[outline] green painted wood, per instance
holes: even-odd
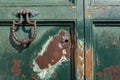
[[[119,26],[95,26],[94,28],[93,26],[94,43],[93,41],[94,45],[94,49],[95,48],[94,52],[95,54],[94,53],[95,58],[94,56],[95,60],[95,80],[102,80],[100,79],[105,80],[105,79],[112,80],[118,80],[120,79],[119,74],[119,69],[120,61],[119,63],[120,54],[119,56],[120,51],[119,36],[120,35]]]
[[[1,11],[0,16],[1,17],[0,20],[3,21],[3,20],[7,21],[11,20],[10,21],[14,20],[18,20],[19,19],[12,14],[17,12],[17,10],[26,9],[31,9],[36,11],[39,12],[39,15],[36,16],[31,18],[33,20],[39,21],[42,20],[48,20],[46,21],[51,20],[75,20],[77,17],[75,13],[76,11],[76,9],[73,9],[72,6],[49,6],[45,7],[47,6],[39,7],[40,6],[36,7],[35,6],[33,7],[21,7],[18,6],[14,7],[1,7],[0,10]],[[68,13],[70,14],[67,14]]]
[[[46,41],[48,40],[59,33],[60,30],[65,30],[69,32],[70,31],[70,27],[68,26],[47,26],[41,27],[43,26],[38,26],[37,31],[37,37],[31,44],[28,48],[24,49],[17,43],[16,45],[15,42],[12,37],[10,26],[0,26],[1,33],[0,36],[0,45],[1,43],[0,50],[0,63],[1,61],[0,70],[0,79],[3,80],[34,80],[34,77],[32,78],[33,73],[37,74],[42,73],[43,75],[42,69],[40,73],[33,69],[35,68],[31,68],[31,64],[33,64],[33,61],[36,57],[37,59],[38,53],[44,48],[43,45],[45,45]],[[41,76],[38,76],[38,80],[62,80],[66,79],[67,80],[71,80],[71,69],[70,60],[69,60],[56,65],[52,68],[50,68],[46,74],[47,76],[45,78],[41,79]],[[22,27],[19,27],[18,31],[17,32],[18,37],[23,38],[29,37],[28,36],[31,27],[25,27],[23,30]],[[57,75],[56,75],[52,77],[52,72],[56,72]],[[27,33],[22,33],[25,31]],[[16,61],[17,63],[14,62]],[[64,70],[64,74],[63,72]],[[64,65],[66,66],[63,66]]]
[[[38,5],[42,4],[41,5],[45,4],[49,4],[50,6],[50,4],[57,5],[55,4],[59,5],[63,5],[67,4],[65,5],[71,4],[75,2],[74,0],[53,0],[55,1],[51,0],[33,0],[35,1],[31,0],[24,0],[26,1],[22,0],[9,0],[11,1],[4,0],[0,0],[0,4],[3,5],[1,4],[5,4],[4,7],[6,4],[11,5],[19,5],[19,4],[23,5],[27,4],[31,5],[35,4],[33,5],[37,5],[40,4]]]
[[[22,3],[20,2],[24,3],[28,2],[26,3],[38,2],[51,2],[52,1],[53,3],[53,0],[33,0],[35,1],[31,0],[24,0],[26,1],[22,0],[18,1],[14,0],[10,0],[9,3]],[[68,0],[55,0],[55,2],[60,2],[60,1],[64,2],[65,1],[70,1]],[[8,3],[8,1],[6,0],[0,0],[0,2],[4,3]]]
[[[119,37],[120,33],[119,22],[120,18],[118,12],[120,8],[119,4],[119,0],[100,0],[90,0],[92,1],[86,0],[85,3],[85,37],[86,39],[85,44],[87,48],[86,52],[90,49],[92,48],[94,50],[90,53],[92,56],[92,60],[90,61],[94,64],[92,66],[93,68],[91,72],[91,75],[93,74],[93,75],[86,78],[88,80],[118,80],[120,79],[119,75],[120,73],[119,69],[120,62],[119,64],[120,52],[120,35]],[[88,68],[90,67],[85,67]]]
[[[83,0],[34,0],[29,0],[29,3],[28,0],[23,1],[23,0],[18,1],[14,0],[6,1],[8,0],[0,0],[0,33],[1,31],[0,38],[0,80],[50,80],[84,80],[84,66],[80,71],[79,66],[80,68],[79,62],[76,60],[79,59],[79,56],[75,57],[75,60],[73,60],[74,58],[73,59],[74,54],[79,55],[77,52],[78,49],[75,44],[76,42],[80,43],[84,44],[84,19],[83,13],[84,15],[83,8]],[[44,50],[47,49],[47,45],[45,48],[44,46],[49,43],[49,40],[59,34],[60,30],[61,32],[62,30],[66,31],[71,34],[70,35],[71,39],[71,43],[75,43],[73,44],[71,46],[70,57],[67,61],[63,61],[62,63],[57,64],[56,63],[54,67],[47,69],[49,70],[43,70],[39,68],[37,64],[34,63],[35,59],[39,56],[37,55]],[[13,20],[18,21],[19,19],[12,14],[21,9],[31,9],[39,12],[40,14],[34,17],[31,17],[30,20],[32,21],[36,20],[37,22],[37,36],[36,38],[27,48],[23,49],[23,47],[17,42],[13,39],[11,29]],[[33,33],[33,26],[27,25],[23,27],[21,26],[16,26],[18,27],[16,31],[18,37],[22,39],[25,38],[30,37]],[[73,48],[75,48],[75,51],[73,51]],[[50,58],[49,56],[48,58],[44,58],[46,59]],[[83,53],[84,55],[84,50]],[[82,74],[81,72],[82,69]],[[75,42],[74,41],[75,38]]]
[[[120,5],[120,1],[118,0],[113,1],[111,0],[91,0],[91,3],[94,5]]]

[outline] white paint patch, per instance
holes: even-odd
[[[80,61],[83,61],[85,59],[83,57],[79,56]]]
[[[84,64],[82,64],[82,65],[83,75],[84,73]],[[82,75],[81,80],[84,80],[84,76],[83,77]]]
[[[63,47],[61,43],[59,43],[58,46],[61,50]]]
[[[78,48],[82,51],[84,50],[84,42],[81,40],[79,40],[79,44]]]

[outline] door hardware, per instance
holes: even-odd
[[[37,15],[38,13],[32,10],[27,10],[23,9],[23,10],[16,11],[18,12],[14,15],[19,18],[19,21],[17,22],[13,21],[12,29],[12,33],[13,37],[17,42],[21,43],[21,45],[25,48],[26,48],[28,44],[32,42],[36,37],[37,33],[37,28],[36,21],[30,21],[30,17],[33,17]],[[15,29],[15,25],[22,25],[24,21],[25,23],[26,21],[26,23],[34,26],[34,32],[31,38],[27,38],[21,39],[17,37]]]

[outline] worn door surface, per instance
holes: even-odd
[[[82,64],[77,64],[81,61],[77,60],[76,65],[75,62],[75,54],[77,54],[76,48],[77,44],[77,42],[81,42],[84,43],[83,36],[84,31],[83,28],[83,1],[67,0],[8,0],[0,0],[0,80],[72,80],[79,79],[77,80],[83,79],[84,75],[84,68],[82,67],[84,63],[82,61]],[[76,36],[78,31],[80,35]],[[77,55],[76,59],[80,59]],[[80,57],[84,58],[83,55]]]
[[[120,15],[119,13],[120,9],[119,4],[120,6],[120,1],[118,0],[86,0],[85,3],[86,8],[85,9],[85,19],[86,26],[85,30],[86,36],[86,45],[88,45],[86,49],[86,79],[89,80],[120,80],[120,20]]]

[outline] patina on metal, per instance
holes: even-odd
[[[36,21],[32,22],[31,22],[29,18],[32,16],[36,16],[34,15],[38,14],[30,10],[23,10],[25,9],[18,11],[16,15],[16,16],[20,18],[18,22],[13,21],[12,32],[14,39],[20,43],[21,43],[21,45],[25,48],[26,48],[28,44],[32,42],[36,37],[37,32],[36,28],[37,30]],[[22,22],[25,22],[29,24],[34,26],[34,33],[32,37],[31,38],[19,39],[16,34],[15,29],[15,25],[20,25],[24,23]]]

